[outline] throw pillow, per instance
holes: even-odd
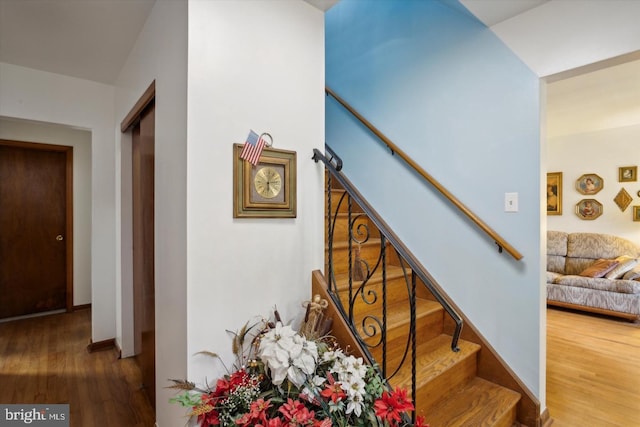
[[[619,279],[623,277],[625,273],[626,273],[632,269],[637,265],[638,261],[637,259],[627,255],[622,255],[615,259],[619,264],[615,268],[605,275],[605,278],[610,279]]]
[[[623,279],[626,280],[634,280],[640,278],[640,265],[638,265],[631,270],[624,274]]]
[[[614,260],[603,259],[599,259],[581,272],[578,274],[581,276],[597,278],[601,278],[616,267],[619,263]]]

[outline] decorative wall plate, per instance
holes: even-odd
[[[597,218],[601,215],[603,211],[603,207],[601,203],[594,199],[583,199],[576,204],[575,211],[577,216],[584,220],[593,220]]]
[[[618,206],[621,210],[623,212],[624,212],[631,202],[632,198],[628,192],[623,188],[622,188],[615,197],[614,201]]]
[[[576,182],[576,190],[582,194],[586,195],[590,195],[598,193],[603,187],[603,179],[599,175],[591,173],[580,176]]]

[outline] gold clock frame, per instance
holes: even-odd
[[[243,148],[243,144],[234,144],[233,149],[233,218],[296,218],[296,152],[268,147],[263,149],[258,164],[254,166],[246,160],[239,158]],[[261,197],[253,187],[253,182],[256,172],[264,167],[271,167],[277,170],[282,176],[282,188],[278,196],[270,199]]]

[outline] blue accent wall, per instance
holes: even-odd
[[[326,141],[345,161],[344,171],[445,290],[537,397],[541,392],[541,317],[543,309],[540,240],[541,205],[540,178],[540,108],[539,79],[486,27],[456,2],[413,0],[343,0],[326,12],[326,83],[525,256],[520,262],[505,253],[499,254],[494,242],[410,169],[331,98],[326,97]],[[504,213],[505,192],[518,192],[519,213]]]

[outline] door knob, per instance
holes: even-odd
[[[61,236],[60,234],[56,236],[56,240],[58,241],[62,241],[64,239],[62,235]]]

